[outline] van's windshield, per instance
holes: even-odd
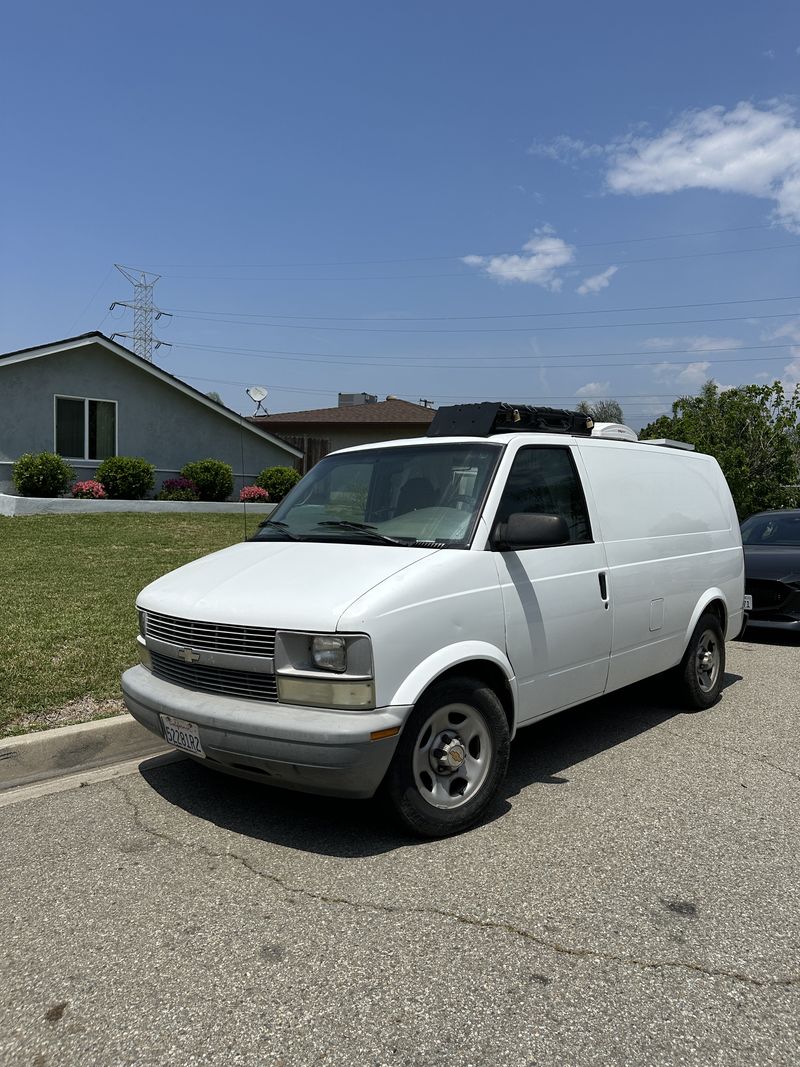
[[[482,442],[458,444],[430,444],[380,448],[330,455],[318,463],[286,497],[255,534],[254,540],[346,541],[388,545],[465,548],[469,544],[494,470],[503,451],[500,445]]]

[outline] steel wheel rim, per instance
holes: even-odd
[[[703,632],[699,640],[695,661],[696,676],[699,687],[705,693],[711,692],[717,683],[720,670],[720,645],[716,634],[710,629]]]
[[[490,733],[485,719],[477,709],[466,703],[454,702],[442,706],[430,715],[421,728],[415,741],[412,762],[414,782],[419,795],[434,808],[448,810],[459,808],[472,799],[482,788],[489,774],[494,750]]]

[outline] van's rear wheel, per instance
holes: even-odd
[[[698,621],[678,671],[678,678],[681,700],[692,710],[702,710],[711,706],[718,700],[723,683],[725,666],[725,641],[720,621],[716,614],[706,613]]]
[[[495,795],[505,775],[509,750],[509,728],[504,710],[495,693],[484,683],[468,677],[455,677],[436,684],[421,698],[405,726],[392,762],[382,787],[383,794],[395,816],[405,828],[422,837],[443,837],[461,832],[479,821]]]

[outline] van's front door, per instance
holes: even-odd
[[[564,544],[495,552],[505,611],[507,652],[519,683],[519,724],[602,694],[606,685],[612,639],[612,617],[604,545],[594,542],[582,484],[569,447],[533,445],[520,448],[513,462],[494,522],[506,522],[509,515],[520,512],[562,516],[568,526],[570,541]]]

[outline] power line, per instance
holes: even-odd
[[[643,408],[641,413],[652,414],[648,409],[654,405],[648,403],[628,404],[629,399],[645,401],[676,398],[692,394],[674,392],[666,394],[645,393],[641,394],[617,394],[606,396],[595,396],[583,399],[595,400],[626,399],[625,406],[631,414],[636,414],[635,409]],[[522,400],[534,399],[543,400],[574,401],[578,399],[574,393],[556,394],[544,394],[540,393],[521,395],[515,391],[515,399]],[[293,392],[309,395],[337,396],[337,390],[302,389],[304,388],[273,385],[272,390],[279,392]],[[244,381],[193,376],[184,376],[185,381],[196,381],[221,385],[231,385],[242,386],[248,384]],[[488,394],[473,395],[463,394],[445,394],[437,393],[438,400],[484,400]],[[397,393],[395,395],[402,399],[410,399],[416,395]]]
[[[677,326],[727,322],[796,317],[800,310],[783,313],[712,317],[676,320],[651,320],[639,322],[594,323],[571,325],[542,325],[517,327],[400,329],[305,325],[267,321],[245,321],[232,318],[211,317],[200,314],[181,314],[175,313],[174,317],[188,321],[201,321],[233,325],[290,330],[312,330],[326,332],[347,332],[359,334],[461,334],[555,332],[660,326]]]
[[[281,361],[316,363],[335,366],[382,367],[397,365],[396,369],[416,369],[431,368],[452,370],[456,369],[521,370],[556,369],[586,370],[603,367],[653,367],[665,363],[680,365],[706,361],[712,363],[763,362],[786,359],[785,350],[795,346],[788,344],[752,346],[724,349],[675,349],[657,352],[583,353],[564,354],[559,363],[543,363],[510,365],[493,362],[494,356],[468,357],[476,361],[480,360],[483,365],[440,363],[433,362],[438,358],[447,358],[433,356],[422,362],[416,363],[404,360],[398,364],[398,357],[391,357],[391,363],[380,361],[343,359],[334,354],[299,352],[269,349],[252,349],[173,342],[175,348],[214,352],[260,358],[276,358]],[[563,360],[570,358],[592,359],[609,356],[646,355],[654,358],[657,362],[629,363],[607,363],[597,362],[564,366]],[[747,351],[780,349],[785,353],[781,356],[713,359],[703,360],[703,356],[722,351]],[[670,357],[680,353],[690,353],[699,359],[677,360]],[[502,358],[525,359],[531,356],[507,356]],[[416,355],[413,359],[424,359]]]
[[[242,318],[262,318],[316,321],[414,322],[488,320],[564,317],[667,310],[678,310],[717,306],[723,306],[800,300],[800,296],[781,296],[780,297],[746,298],[679,304],[605,308],[601,309],[578,309],[566,311],[501,314],[426,316],[331,316],[275,314],[268,312],[251,313],[230,311],[213,311],[209,309],[171,308],[172,314],[201,314]]]
[[[372,259],[308,261],[302,262],[282,262],[259,264],[188,264],[162,263],[160,268],[191,269],[217,268],[234,269],[271,269],[342,266],[381,265],[397,263],[458,261],[471,253],[486,257],[506,255],[527,254],[524,249],[472,253],[463,252],[455,255],[421,256]],[[608,247],[617,245],[721,235],[728,233],[773,229],[771,224],[757,225],[678,233],[633,237],[591,242],[568,242],[574,248]]]
[[[187,275],[164,273],[162,277],[199,281],[244,281],[291,282],[359,282],[385,280],[391,281],[444,278],[481,278],[491,276],[482,271],[466,269],[455,273],[405,274],[332,277],[268,277],[220,275]],[[778,245],[689,253],[667,256],[624,259],[620,262],[606,261],[583,263],[566,263],[556,268],[531,267],[517,269],[516,274],[544,274],[554,270],[582,270],[598,267],[617,266],[621,267],[638,264],[674,261],[750,253],[775,251],[800,247],[800,243],[795,242]],[[521,255],[533,255],[529,252]]]

